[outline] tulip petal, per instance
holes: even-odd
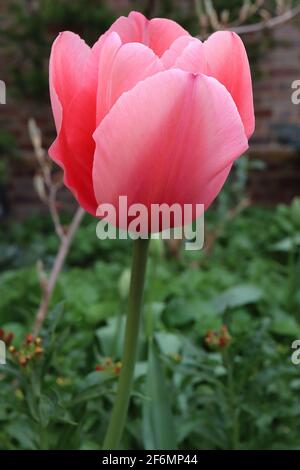
[[[231,94],[236,104],[245,128],[246,135],[249,137],[253,134],[255,123],[253,103],[251,74],[247,55],[242,41],[237,34],[230,32],[216,32],[209,37],[204,43],[196,39],[191,40],[183,51],[179,49],[178,57],[174,65],[184,70],[195,73],[203,73],[215,78],[223,84]],[[176,53],[176,44],[173,44],[173,49]]]
[[[111,203],[117,210],[119,196],[127,195],[129,204],[141,203],[149,207],[153,203],[204,204],[206,209],[218,193],[234,160],[247,149],[248,144],[240,117],[231,96],[223,85],[213,78],[202,75],[195,75],[176,69],[171,69],[148,78],[120,97],[93,134],[96,144],[93,171],[94,192],[98,203]]]
[[[145,44],[154,51],[154,53],[160,57],[171,45],[178,37],[188,35],[190,34],[178,24],[172,20],[160,18],[149,20],[139,12],[131,12],[128,17],[121,17],[115,21],[108,31],[111,32],[117,32],[123,43],[134,42],[139,42]]]
[[[252,90],[251,74],[246,51],[243,42],[237,34],[232,32],[218,32],[211,35],[208,40],[204,43],[205,51],[209,68],[208,74],[213,76],[219,80],[228,90],[231,94],[237,106],[243,122],[248,139],[253,134],[255,125]]]
[[[138,81],[162,70],[163,66],[157,56],[147,47],[139,43],[122,45],[119,35],[113,32],[101,37],[90,52],[81,72],[81,80],[77,85],[75,95],[63,109],[62,125],[56,140],[49,150],[51,156],[65,171],[65,183],[73,193],[81,205],[90,213],[95,214],[96,204],[92,186],[92,169],[95,144],[92,135],[97,125],[122,93],[135,86]]]
[[[104,42],[100,57],[99,66],[98,98],[97,101],[97,123],[100,123],[103,118],[114,104],[121,94],[131,89],[140,81],[154,74],[164,70],[164,68],[160,60],[151,49],[144,45],[139,43],[132,43],[122,44],[120,38],[117,33],[111,33]]]
[[[189,33],[174,21],[167,19],[159,18],[155,18],[150,20],[148,28],[148,44],[151,49],[160,57],[171,45],[178,37],[185,36],[189,36]]]
[[[147,18],[142,14],[138,12],[131,12],[128,17],[121,16],[113,23],[105,35],[115,31],[120,37],[123,43],[136,42],[144,42],[144,33],[146,30],[148,22]]]
[[[50,86],[50,94],[57,131],[59,131],[61,125],[62,113],[61,107],[66,108],[69,104],[81,85],[82,72],[89,54],[91,50],[82,39],[76,34],[67,31],[60,34],[54,42],[52,47],[49,66]]]
[[[92,168],[95,145],[92,136],[96,126],[96,98],[98,74],[98,64],[101,47],[103,40],[99,40],[92,49],[85,45],[81,39],[76,35],[67,32],[61,34],[53,46],[50,61],[50,89],[52,106],[57,128],[57,137],[49,150],[49,155],[64,171],[64,183],[70,190],[83,208],[94,215],[97,207],[92,187]]]
[[[194,40],[196,39],[190,36],[181,36],[175,40],[171,45],[163,54],[161,57],[161,61],[162,61],[166,69],[170,68],[174,66],[178,57],[180,57],[183,52],[192,41],[196,41]]]

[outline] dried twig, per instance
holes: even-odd
[[[42,138],[40,130],[33,119],[30,119],[28,125],[30,135],[36,157],[40,167],[40,172],[35,176],[34,181],[35,187],[40,198],[43,202],[47,204],[57,234],[60,240],[60,244],[49,278],[44,270],[42,262],[38,260],[37,269],[41,287],[42,296],[38,311],[35,320],[33,333],[37,336],[39,332],[48,312],[49,305],[59,274],[62,269],[76,232],[81,222],[85,212],[81,207],[78,207],[67,230],[66,231],[61,223],[59,214],[57,208],[57,192],[62,186],[62,180],[54,178],[50,161],[46,157],[46,152],[42,146]]]
[[[276,0],[276,7],[273,15],[265,6],[266,0],[255,0],[254,2],[250,0],[244,0],[243,4],[239,10],[235,19],[229,22],[230,15],[228,10],[223,10],[219,16],[211,0],[194,0],[196,13],[199,19],[201,34],[204,37],[208,35],[208,30],[228,30],[233,31],[239,34],[249,34],[272,29],[282,25],[300,15],[300,6],[292,7],[290,2],[284,2],[281,0]],[[244,24],[256,15],[260,16],[261,20],[256,23],[250,24]]]
[[[42,290],[42,297],[34,325],[33,334],[36,336],[39,332],[47,314],[49,305],[59,274],[61,271],[70,248],[72,241],[84,215],[84,210],[79,206],[68,229],[68,230],[61,243],[52,268],[49,278],[47,278],[43,269],[43,266],[39,262],[38,267],[39,277]]]
[[[40,167],[41,173],[36,175],[34,179],[34,183],[39,196],[48,206],[55,228],[57,234],[62,241],[64,234],[64,230],[62,225],[61,225],[56,202],[57,191],[62,187],[62,180],[54,181],[51,171],[51,165],[50,160],[47,159],[46,151],[42,148],[42,141],[41,132],[34,119],[29,119],[28,126],[29,132],[36,157]]]
[[[259,32],[266,30],[270,30],[277,27],[282,25],[287,22],[292,20],[299,16],[300,16],[300,6],[298,6],[278,16],[265,21],[259,22],[254,24],[246,25],[241,26],[233,28],[232,30],[239,34],[247,34]]]

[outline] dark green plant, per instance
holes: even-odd
[[[54,2],[50,0],[43,0],[23,2],[11,0],[7,7],[6,16],[10,21],[2,19],[3,26],[1,30],[2,41],[6,50],[10,50],[14,57],[14,62],[10,64],[10,74],[14,93],[24,98],[29,97],[35,99],[48,98],[48,73],[47,68],[51,45],[58,33],[63,30],[70,30],[82,35],[90,44],[96,41],[100,34],[106,30],[114,19],[114,15],[107,6],[107,2],[100,2],[96,0],[79,0],[72,2],[61,0]],[[22,43],[22,48],[18,47]]]

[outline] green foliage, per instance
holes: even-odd
[[[237,218],[227,220],[225,214],[235,198],[224,194],[218,205],[207,214],[206,226],[212,231],[222,218],[224,224],[211,253],[182,251],[178,259],[168,257],[167,252],[154,244],[150,252],[149,272],[145,295],[144,324],[141,334],[130,415],[123,442],[124,448],[232,449],[299,449],[299,370],[291,361],[291,342],[300,337],[299,228],[296,200],[290,207],[281,205],[271,210],[255,207],[246,208]],[[101,242],[95,237],[96,222],[88,217],[78,232],[66,266],[59,279],[46,324],[41,333],[43,352],[22,368],[12,354],[8,353],[8,364],[0,367],[0,449],[100,449],[116,388],[118,363],[121,359],[127,295],[131,243],[126,241]],[[40,288],[34,264],[39,257],[50,268],[57,248],[57,241],[49,220],[30,219],[22,225],[7,226],[0,238],[0,327],[15,334],[14,345],[22,350],[25,334],[30,331],[40,298]],[[227,324],[232,340],[228,347],[211,350],[204,341],[207,330],[218,330],[223,324]],[[104,365],[95,371],[96,364]]]
[[[149,450],[154,449],[164,449],[175,450],[177,447],[174,423],[169,399],[170,393],[165,382],[164,370],[162,368],[158,352],[155,344],[151,341],[149,345],[147,374],[145,386],[145,392],[146,396],[143,405],[143,440],[145,449]]]
[[[7,14],[11,21],[4,22],[1,33],[7,47],[13,50],[15,59],[9,70],[15,93],[20,96],[38,99],[48,97],[48,74],[47,67],[51,44],[60,31],[70,30],[82,35],[88,43],[93,43],[110,25],[114,19],[114,15],[109,9],[106,1],[90,0],[77,0],[72,2],[65,0],[39,0],[35,2],[21,2],[13,0],[9,4]],[[22,48],[18,47],[22,43]],[[19,72],[22,67],[22,73]]]
[[[102,33],[106,31],[116,18],[122,13],[126,14],[133,9],[149,14],[148,1],[139,2],[131,1],[128,10],[113,10],[108,0],[78,0],[74,1],[62,0],[42,0],[23,2],[12,0],[8,3],[6,15],[11,19],[3,22],[0,34],[7,48],[14,56],[14,60],[9,69],[11,84],[10,90],[17,96],[39,100],[48,98],[48,60],[52,43],[60,31],[69,30],[80,34],[88,44],[92,45]],[[158,16],[169,17],[181,23],[185,27],[196,34],[198,30],[197,19],[193,10],[187,14],[183,14],[182,9],[175,8],[173,2],[165,1],[160,2]],[[22,48],[18,47],[22,43]]]

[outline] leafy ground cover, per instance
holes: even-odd
[[[158,242],[152,242],[145,298],[144,321],[135,376],[133,397],[123,444],[125,448],[172,449],[256,449],[299,448],[299,415],[300,368],[291,362],[291,342],[300,337],[299,236],[300,221],[299,204],[296,199],[292,205],[268,209],[251,206],[223,225],[210,252],[180,250],[177,256],[172,255],[170,249]],[[48,218],[33,218],[22,224],[9,225],[0,236],[0,334],[10,345],[6,365],[0,366],[0,449],[100,449],[112,404],[121,365],[122,338],[128,289],[131,243],[127,241],[99,241],[95,235],[95,221],[86,217],[78,232],[66,266],[59,279],[48,317],[38,340],[34,342],[30,334],[40,298],[40,289],[35,263],[42,258],[46,268],[51,266],[57,247],[57,241]],[[221,210],[221,204],[207,215],[208,236],[216,226]]]

